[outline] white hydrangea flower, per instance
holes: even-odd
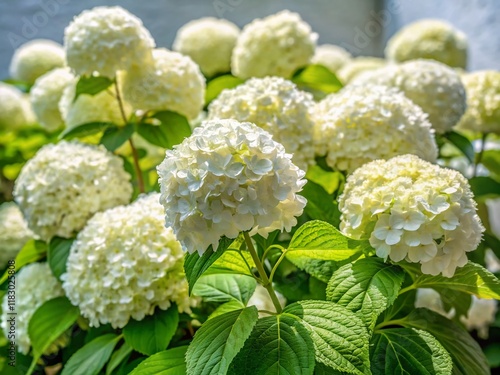
[[[359,56],[350,60],[346,63],[336,72],[338,77],[342,83],[347,84],[357,76],[364,72],[381,68],[385,66],[386,62],[384,59],[372,57]]]
[[[32,263],[25,266],[15,275],[16,289],[15,303],[16,321],[15,334],[16,332],[16,343],[18,347],[18,351],[27,355],[31,346],[31,342],[28,333],[28,328],[29,322],[34,313],[41,305],[50,300],[65,295],[60,282],[53,275],[47,263]],[[14,311],[9,309],[8,298],[8,293],[3,298],[2,305],[1,328],[7,337],[10,327],[8,319],[12,316],[7,314]],[[46,354],[56,352],[59,346],[63,346],[68,342],[61,336],[61,340],[57,340],[46,352]]]
[[[254,293],[247,303],[247,306],[256,306],[258,310],[273,311],[276,309],[272,300],[267,290],[261,285],[257,284],[256,288]],[[278,299],[282,307],[286,305],[286,299],[283,295],[278,292],[275,292]],[[267,316],[267,314],[263,316]]]
[[[33,84],[37,78],[50,71],[56,68],[62,67],[66,64],[64,49],[60,44],[50,40],[40,39],[36,39],[28,42],[19,47],[15,52],[12,58],[10,66],[10,74],[12,78],[18,80],[31,84]]]
[[[467,262],[467,253],[476,249],[481,239],[481,233],[484,229],[476,212],[476,205],[467,180],[459,172],[432,164],[420,159],[414,155],[401,155],[388,160],[377,160],[364,165],[348,177],[344,192],[339,199],[339,208],[342,214],[340,227],[343,232],[355,238],[369,238],[370,243],[376,250],[377,256],[397,262],[404,260],[413,263],[420,263],[422,272],[426,274],[437,275],[441,273],[446,277],[452,277],[457,267],[463,267]]]
[[[415,308],[426,308],[450,319],[454,317],[456,313],[454,308],[450,309],[448,312],[445,310],[443,302],[439,293],[433,289],[429,288],[418,288],[416,291]]]
[[[197,64],[192,61],[190,57],[164,49],[154,49],[153,54],[153,63],[129,70],[122,76],[122,85],[123,97],[137,110],[167,110],[177,112],[191,120],[197,117],[203,108],[205,91],[205,80]]]
[[[63,287],[70,301],[79,307],[83,316],[89,319],[90,327],[109,323],[115,328],[123,328],[130,319],[141,320],[147,315],[153,314],[156,307],[165,310],[169,308],[173,302],[177,304],[180,312],[191,312],[190,307],[197,301],[189,297],[188,284],[183,271],[184,253],[171,228],[164,228],[164,209],[159,203],[159,194],[155,193],[141,197],[130,205],[116,207],[94,215],[77,237],[71,248],[67,264],[67,272],[62,275]]]
[[[308,64],[314,54],[318,34],[312,32],[310,26],[302,20],[299,14],[285,10],[262,19],[255,19],[244,27],[238,39],[233,52],[231,64],[232,72],[235,76],[245,79],[252,77],[279,76],[289,79],[297,69]]]
[[[63,94],[64,89],[75,79],[69,68],[56,68],[38,78],[35,83],[30,92],[30,101],[39,123],[49,131],[54,131],[60,128],[64,123],[59,107],[59,102]]]
[[[30,114],[30,109],[24,99],[22,92],[13,86],[0,82],[0,129],[11,130],[19,129],[28,124],[31,123]]]
[[[206,17],[199,19],[190,21],[179,29],[175,38],[172,49],[185,55],[190,57],[194,62],[198,64],[202,72],[207,76],[212,76],[219,73],[229,72],[231,69],[231,57],[233,49],[240,32],[240,29],[233,23],[224,19],[218,19],[211,17]]]
[[[438,61],[452,67],[462,68],[465,69],[467,64],[467,50],[468,46],[467,39],[464,33],[456,29],[450,24],[441,20],[431,19],[423,19],[405,26],[390,38],[385,49],[385,54],[388,59],[397,62],[402,62],[417,59],[430,59]]]
[[[116,6],[112,7],[97,7],[84,11],[74,18],[64,31],[64,43],[68,65],[79,75],[91,75],[95,72],[102,76],[113,78],[118,70],[127,70],[135,66],[139,66],[151,59],[151,50],[155,47],[155,43],[149,32],[143,25],[141,20],[121,7]]]
[[[208,119],[233,119],[243,122],[252,122],[272,134],[274,139],[285,147],[286,152],[293,154],[293,162],[302,169],[306,170],[308,166],[314,163],[314,147],[312,138],[314,125],[311,114],[311,110],[315,105],[312,95],[299,90],[294,83],[278,77],[268,77],[264,78],[253,78],[233,89],[223,91],[210,105],[208,111]]]
[[[462,316],[461,315],[460,320],[469,331],[476,329],[480,338],[487,339],[489,335],[489,327],[495,320],[498,307],[498,302],[493,299],[482,299],[472,295],[472,302],[466,317]]]
[[[292,163],[290,154],[286,154],[283,146],[273,140],[271,135],[254,124],[232,120],[211,120],[203,123],[201,127],[195,128],[193,134],[172,150],[167,150],[165,159],[158,167],[159,181],[161,188],[161,202],[166,210],[166,225],[172,227],[184,249],[192,253],[197,250],[201,255],[211,244],[215,252],[221,237],[235,238],[243,231],[250,231],[265,236],[272,231],[285,229],[289,231],[297,222],[296,217],[302,213],[306,200],[297,194],[306,182],[303,178],[305,173]]]
[[[34,238],[33,232],[29,229],[20,209],[14,202],[6,202],[0,205],[0,270],[6,267],[8,261],[15,259],[17,254],[28,241]]]
[[[314,138],[318,155],[326,155],[326,162],[333,168],[350,172],[368,162],[377,159],[387,159],[397,155],[411,153],[431,162],[435,162],[437,157],[437,147],[431,126],[422,110],[402,93],[396,89],[383,86],[349,86],[334,94],[329,95],[316,105]]]
[[[335,73],[352,59],[352,55],[346,50],[340,46],[328,44],[324,44],[317,47],[314,55],[311,60],[311,64],[318,64],[324,66],[330,70],[331,72]]]
[[[486,70],[465,74],[462,78],[467,94],[467,110],[457,126],[458,129],[469,130],[484,133],[493,133],[500,134],[500,72],[491,70]]]
[[[123,160],[106,150],[103,146],[97,146],[85,144],[74,141],[70,142],[63,141],[57,144],[50,144],[43,147],[23,166],[15,185],[13,195],[28,223],[29,228],[43,240],[50,240],[53,236],[70,237],[84,226],[86,222],[94,213],[122,204],[129,202],[132,192],[132,187],[130,183],[130,175],[123,170]]]

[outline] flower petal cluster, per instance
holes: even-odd
[[[450,24],[441,20],[431,19],[423,19],[408,25],[397,32],[388,42],[385,51],[387,59],[397,62],[402,62],[417,59],[430,59],[438,61],[452,67],[461,68],[465,69],[467,64],[467,52],[468,44],[467,39],[464,33],[456,29]]]
[[[124,171],[122,159],[106,150],[103,146],[94,146],[73,141],[71,142],[63,141],[57,144],[50,144],[41,148],[32,159],[28,161],[22,169],[15,185],[13,195],[28,223],[29,228],[43,240],[49,240],[54,236],[69,238],[83,227],[88,219],[95,213],[118,205],[128,203],[132,194],[132,187],[130,183],[130,175]]]
[[[37,78],[50,71],[56,68],[62,67],[66,64],[64,50],[62,46],[54,41],[42,39],[35,39],[24,44],[16,50],[12,58],[10,66],[10,74],[13,79],[19,80],[29,84],[33,84]]]
[[[118,70],[127,70],[134,66],[139,66],[151,58],[151,50],[155,47],[155,43],[149,32],[143,25],[141,20],[121,7],[116,6],[112,7],[97,7],[84,11],[74,18],[64,31],[64,45],[67,57],[67,64],[79,75],[91,75],[96,72],[102,76],[113,78]]]
[[[317,47],[311,61],[312,64],[318,64],[324,66],[330,70],[331,72],[335,73],[346,64],[351,60],[352,56],[348,51],[341,47],[336,45],[326,44]]]
[[[16,323],[15,332],[18,351],[27,355],[30,349],[31,343],[28,333],[28,328],[29,322],[34,313],[41,305],[50,300],[57,297],[63,296],[64,292],[60,283],[54,276],[47,263],[32,263],[25,266],[19,271],[15,277],[16,286],[15,305],[9,305],[15,307],[16,317]],[[4,295],[2,303],[1,328],[7,338],[10,328],[10,324],[8,319],[12,316],[8,314],[13,312],[9,307],[8,293]],[[56,352],[58,347],[67,345],[67,340],[62,337],[50,346],[45,354]]]
[[[231,71],[231,57],[233,49],[240,32],[239,28],[233,23],[227,20],[209,17],[199,19],[190,21],[179,29],[175,38],[172,49],[182,54],[190,57],[194,62],[198,64],[202,72],[209,77],[219,73],[225,73]]]
[[[190,306],[197,301],[189,297],[188,286],[183,269],[184,253],[171,228],[164,227],[164,211],[159,202],[159,193],[143,196],[130,205],[116,207],[94,215],[77,237],[71,248],[66,273],[62,275],[63,287],[70,301],[79,307],[83,316],[89,319],[91,327],[109,323],[115,328],[123,328],[130,319],[141,320],[147,315],[152,315],[156,307],[166,310],[175,302],[181,312],[190,312]]]
[[[13,86],[0,82],[0,129],[12,130],[13,129],[19,129],[32,122],[31,113],[31,109],[24,97],[22,92]]]
[[[350,60],[341,67],[337,72],[338,77],[342,83],[347,84],[357,76],[364,72],[381,68],[385,66],[386,62],[384,59],[372,57],[359,56]]]
[[[316,147],[316,153],[321,156],[326,155],[326,162],[333,168],[350,172],[371,160],[380,159],[387,159],[397,155],[409,153],[415,154],[428,161],[434,162],[437,157],[437,148],[433,132],[426,116],[421,109],[397,89],[384,86],[370,85],[366,86],[348,86],[337,93],[331,94],[316,105],[315,112],[315,122],[314,139]]]
[[[130,70],[123,75],[122,88],[124,98],[137,110],[167,110],[176,112],[191,120],[196,118],[203,108],[205,91],[205,80],[198,66],[190,57],[164,49],[154,49],[153,54],[153,62]]]
[[[172,227],[183,248],[191,253],[197,251],[202,255],[211,244],[215,252],[221,237],[235,238],[243,231],[251,231],[265,236],[272,231],[285,228],[288,232],[297,222],[296,217],[302,213],[306,200],[297,194],[306,182],[303,178],[305,173],[291,162],[291,155],[286,153],[284,147],[273,140],[271,134],[251,123],[228,120],[208,120],[199,127],[195,128],[193,134],[172,150],[167,150],[165,160],[157,167],[161,189],[161,201],[166,211],[166,225]]]
[[[233,119],[243,122],[252,122],[272,134],[274,139],[285,147],[286,152],[293,154],[293,162],[302,169],[306,170],[308,166],[314,163],[314,146],[312,141],[314,124],[312,119],[311,110],[315,104],[312,95],[299,90],[294,83],[279,77],[267,77],[263,78],[253,78],[233,89],[223,91],[210,105],[208,111],[208,119]]]
[[[494,322],[498,308],[498,302],[493,299],[482,299],[473,295],[471,305],[466,316],[461,316],[460,320],[469,331],[476,329],[480,338],[487,339],[489,335],[489,326]]]
[[[299,14],[285,10],[262,19],[256,19],[244,27],[238,39],[233,52],[231,65],[233,74],[243,79],[254,77],[277,76],[288,78],[299,68],[308,64],[313,57],[317,38],[317,34],[312,32],[310,26],[301,19]]]
[[[418,288],[416,291],[416,296],[414,304],[415,308],[426,308],[439,314],[451,319],[455,316],[456,312],[454,308],[452,308],[448,311],[445,310],[443,302],[440,294],[436,290],[429,288]]]
[[[341,231],[355,238],[369,238],[370,243],[376,250],[377,256],[397,262],[404,260],[413,263],[420,263],[422,272],[426,274],[452,277],[457,267],[463,267],[467,262],[467,252],[475,250],[481,240],[481,233],[484,229],[476,212],[476,204],[467,181],[459,172],[432,164],[420,159],[414,155],[401,155],[388,160],[377,160],[364,165],[348,177],[343,194],[339,199],[339,208],[341,212]]]

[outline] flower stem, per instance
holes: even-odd
[[[479,152],[477,155],[474,165],[473,173],[472,177],[476,177],[478,165],[481,163],[483,155],[485,150],[486,138],[488,137],[488,133],[483,133],[481,141],[481,147]]]
[[[282,313],[282,307],[270,281],[254,247],[250,237],[247,232],[244,232],[244,237],[249,251],[255,264],[260,277],[261,278],[263,287],[267,290],[276,309],[277,313]]]

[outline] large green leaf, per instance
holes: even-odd
[[[453,131],[447,133],[445,133],[444,136],[448,141],[456,147],[466,156],[470,163],[474,163],[475,156],[474,149],[471,143],[467,138],[460,134]]]
[[[297,71],[292,78],[292,80],[300,89],[312,92],[315,95],[316,99],[321,99],[327,94],[334,93],[340,90],[343,86],[334,73],[333,73],[327,68],[321,65],[310,65]]]
[[[238,251],[230,250],[226,250],[210,267],[206,272],[205,270],[205,275],[227,273],[232,273],[241,274],[245,275],[252,276],[251,269],[255,264],[249,252],[242,250]]]
[[[234,299],[230,301],[220,305],[212,312],[208,318],[208,319],[212,319],[213,318],[233,311],[240,310],[246,307],[246,305],[242,302]]]
[[[312,181],[308,181],[301,193],[307,200],[307,204],[304,209],[306,213],[311,219],[323,221],[338,227],[340,223],[340,212],[337,205],[334,201],[333,196],[327,193],[324,188]]]
[[[211,275],[206,275],[201,277],[196,284],[193,290],[193,293],[208,302],[218,302],[216,303],[227,302],[233,300],[239,301],[246,305],[255,290],[257,284],[254,278],[244,275],[222,274],[215,274]]]
[[[286,307],[282,313],[286,316],[291,316],[299,321],[309,332],[314,344],[316,361],[336,370],[356,374],[370,374],[369,366],[369,334],[363,323],[355,314],[344,307],[329,301],[314,301],[310,300],[296,302]]]
[[[398,374],[431,375],[451,375],[452,371],[452,361],[450,356],[438,340],[426,331],[409,328],[394,328],[392,329],[384,329],[376,332],[372,339],[372,343],[370,352],[372,373],[375,375]]]
[[[80,95],[85,94],[93,96],[105,90],[112,85],[114,81],[102,76],[81,76],[78,81],[76,85],[75,96],[73,101],[76,101]]]
[[[327,291],[327,300],[337,303],[358,314],[368,328],[373,328],[377,318],[381,313],[395,301],[405,276],[404,272],[399,266],[388,263],[384,263],[380,258],[371,257],[358,260],[354,263],[349,263],[339,268],[332,276],[328,284]]]
[[[14,262],[14,270],[17,271],[26,265],[37,261],[41,259],[46,256],[47,250],[47,245],[45,242],[37,240],[29,240],[24,246],[17,255]],[[10,270],[5,271],[0,280],[0,284],[2,284],[6,281],[9,276],[9,271],[13,272]]]
[[[181,346],[160,352],[148,358],[138,365],[129,375],[186,375],[186,366],[185,357],[188,346]]]
[[[206,88],[205,95],[205,105],[208,105],[212,101],[225,89],[231,89],[245,82],[241,79],[228,74],[226,75],[220,76],[209,81]]]
[[[59,139],[67,139],[67,140],[75,138],[79,138],[88,136],[96,134],[106,130],[108,128],[112,128],[116,126],[115,124],[108,122],[93,122],[81,124],[71,128],[67,128],[59,135]]]
[[[490,177],[479,176],[481,177],[474,177],[468,181],[471,185],[471,189],[474,194],[475,198],[478,199],[497,198],[500,194],[500,182],[496,181]]]
[[[258,314],[256,306],[252,306],[239,310],[231,312],[216,317],[205,322],[202,326],[196,333],[193,340],[190,345],[186,354],[187,370],[187,375],[221,375],[225,374],[234,358],[244,345],[258,319]]]
[[[317,165],[313,165],[308,168],[306,176],[307,180],[319,185],[329,194],[333,194],[339,187],[344,178],[340,172],[334,171],[327,171],[323,169]]]
[[[166,349],[176,331],[179,320],[178,307],[174,304],[166,310],[156,309],[155,314],[145,317],[142,321],[130,320],[123,330],[125,341],[135,350],[143,354],[152,355]]]
[[[169,149],[183,141],[187,137],[191,135],[191,128],[187,119],[183,116],[177,113],[169,111],[161,111],[154,114],[147,118],[137,126],[137,131],[139,135],[152,144],[158,146]]]
[[[59,237],[55,237],[50,240],[48,248],[48,262],[54,276],[60,279],[61,275],[66,272],[66,263],[69,256],[71,247],[73,243],[74,239],[67,239]]]
[[[102,144],[110,151],[114,151],[122,145],[131,137],[134,132],[134,125],[131,123],[126,124],[128,125],[117,127],[119,126],[108,127],[104,132],[100,140],[100,144]]]
[[[114,352],[111,357],[111,358],[106,367],[106,375],[110,375],[113,374],[114,370],[128,358],[131,353],[132,353],[133,349],[127,342],[124,342],[119,349]]]

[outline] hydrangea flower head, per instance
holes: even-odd
[[[19,129],[26,125],[31,123],[31,109],[25,99],[21,91],[16,88],[16,87],[0,82],[0,129],[11,130]]]
[[[386,65],[386,61],[380,58],[372,57],[359,56],[350,60],[343,65],[337,72],[338,77],[342,83],[346,84],[362,73],[364,72],[373,70],[381,68]]]
[[[311,60],[311,64],[318,64],[324,66],[330,70],[331,72],[335,73],[346,64],[350,61],[352,57],[350,53],[340,46],[328,44],[324,44],[317,47],[314,55]]]
[[[290,154],[285,153],[284,147],[273,140],[270,134],[252,123],[241,123],[235,120],[211,120],[203,123],[201,127],[195,128],[193,134],[172,150],[167,150],[165,160],[157,167],[161,189],[161,201],[166,211],[166,227],[172,227],[184,249],[191,253],[198,251],[201,255],[211,245],[215,252],[221,237],[235,238],[243,231],[250,231],[265,236],[275,230],[290,230],[297,222],[296,217],[302,213],[306,200],[297,194],[306,182],[303,178],[305,173],[292,163]]]

